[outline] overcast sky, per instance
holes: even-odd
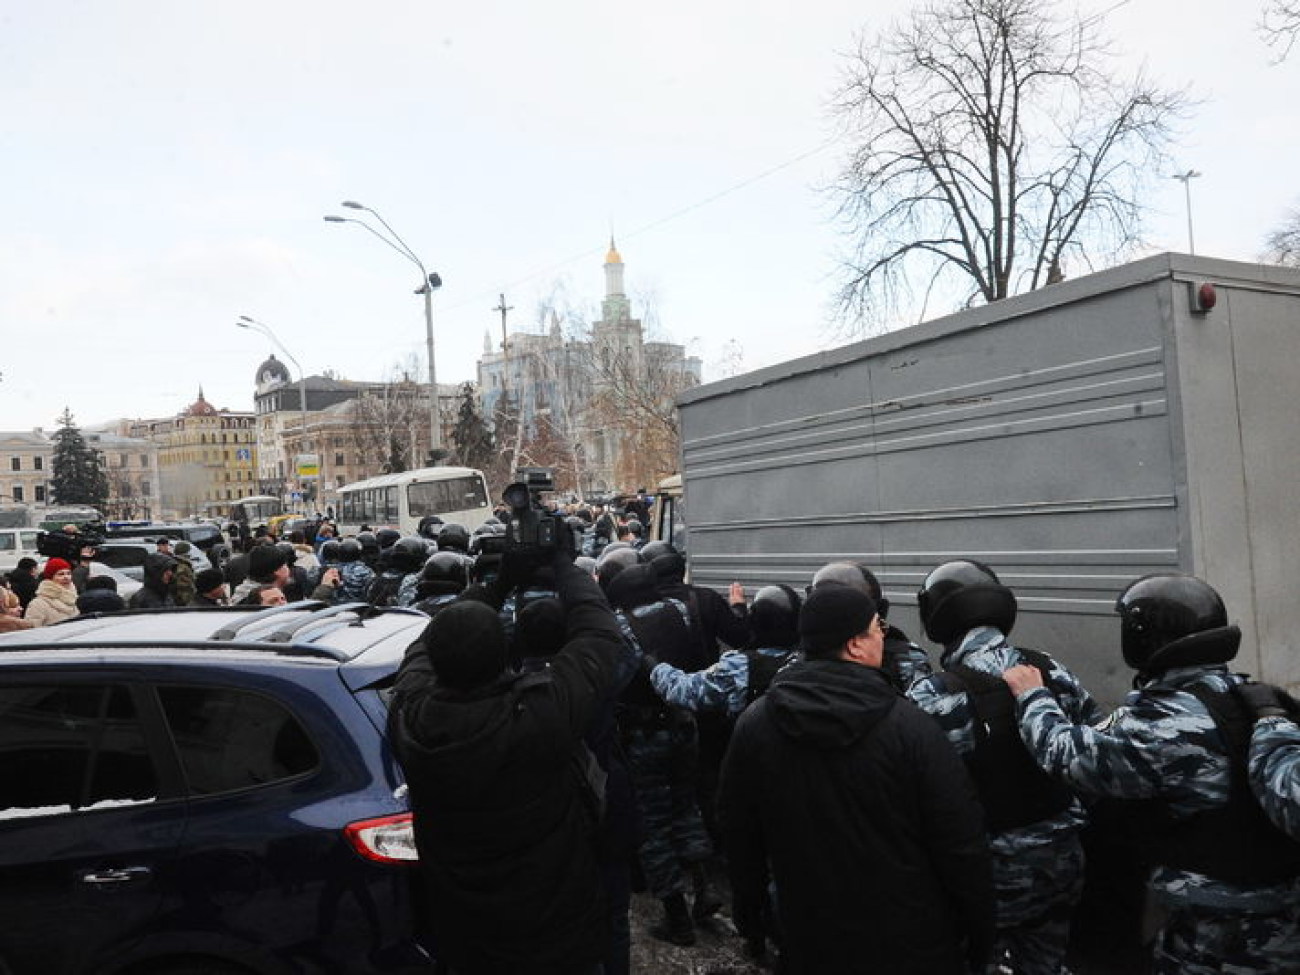
[[[349,379],[380,379],[425,347],[417,269],[357,226],[323,222],[347,198],[378,209],[445,284],[434,300],[439,381],[470,380],[487,331],[499,340],[498,293],[506,292],[513,327],[536,327],[538,302],[559,288],[570,305],[594,308],[603,294],[602,260],[613,230],[638,315],[651,297],[658,336],[684,343],[714,379],[731,340],[750,369],[840,343],[827,319],[840,241],[818,190],[841,160],[824,108],[857,30],[879,28],[910,5],[897,1],[762,4],[729,0],[638,5],[572,0],[467,3],[207,0],[0,0],[0,147],[6,193],[0,232],[0,429],[51,428],[66,404],[84,427],[119,416],[166,416],[191,403],[200,385],[216,406],[250,410],[254,369],[275,348],[268,339],[233,325],[244,314],[268,323],[309,374],[330,370]],[[1300,54],[1277,67],[1255,30],[1255,0],[1115,0],[1093,4],[1126,56],[1170,85],[1190,84],[1204,101],[1186,127],[1174,164],[1204,173],[1192,185],[1197,251],[1217,257],[1255,260],[1267,232],[1300,197],[1300,134],[1295,123]],[[1163,178],[1148,202],[1151,250],[1187,250],[1183,186]]]

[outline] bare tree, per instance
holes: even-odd
[[[355,449],[370,464],[377,464],[376,473],[394,473],[420,466],[421,459],[428,448],[428,391],[413,377],[417,374],[409,365],[396,367],[388,380],[368,390],[352,401],[349,435]]]
[[[1300,207],[1290,209],[1280,225],[1267,236],[1265,260],[1294,267],[1300,267]]]
[[[1260,28],[1267,43],[1277,51],[1276,61],[1280,62],[1286,60],[1300,35],[1300,0],[1270,0],[1265,7],[1260,24]]]
[[[1067,262],[1112,258],[1133,244],[1139,235],[1141,187],[1159,171],[1173,123],[1187,105],[1186,93],[1161,89],[1140,73],[1125,80],[1113,72],[1098,18],[1063,18],[1051,0],[941,0],[916,10],[907,22],[876,38],[862,37],[831,109],[853,149],[832,191],[851,244],[837,303],[851,327],[858,328],[900,308],[921,283],[926,300],[934,288],[956,290],[957,302],[994,301],[1059,280]]]

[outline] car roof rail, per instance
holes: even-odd
[[[356,601],[332,606],[310,613],[307,617],[275,630],[266,638],[269,643],[292,643],[296,638],[305,640],[304,631],[326,628],[338,623],[345,622],[342,618],[346,613],[352,617],[345,621],[351,626],[378,614],[379,610],[368,602]]]
[[[221,628],[214,632],[208,639],[214,641],[227,641],[232,640],[243,630],[271,617],[308,608],[320,608],[325,607],[326,603],[316,600],[289,602],[278,606],[271,606],[247,616],[232,624]]]

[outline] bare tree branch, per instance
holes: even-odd
[[[909,274],[920,274],[927,293],[972,291],[986,302],[1004,298],[1026,284],[1033,289],[1060,277],[1064,261],[1117,257],[1138,238],[1142,210],[1138,203],[1144,182],[1156,174],[1174,124],[1189,104],[1186,92],[1161,90],[1141,75],[1126,80],[1110,72],[1110,55],[1097,19],[1062,18],[1050,0],[936,0],[884,35],[860,41],[830,109],[851,148],[844,168],[831,190],[850,245],[837,304],[851,331],[877,324],[910,294]]]

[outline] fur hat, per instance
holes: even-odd
[[[248,555],[248,576],[256,581],[267,581],[282,566],[286,564],[285,556],[275,545],[257,545]]]
[[[195,577],[195,591],[199,593],[208,593],[224,583],[225,579],[221,570],[214,568],[208,568],[197,573]]]

